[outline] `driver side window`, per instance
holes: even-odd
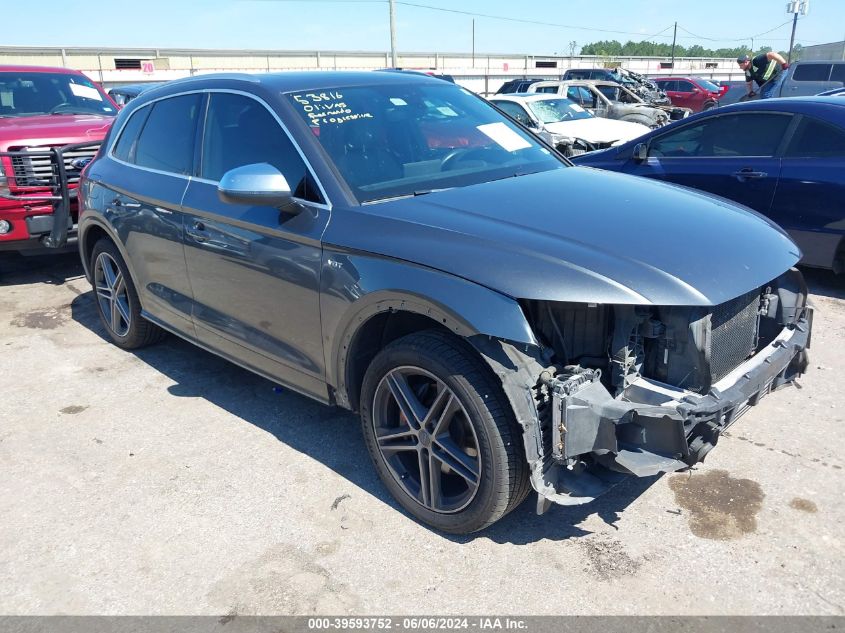
[[[211,93],[202,145],[201,177],[213,181],[219,181],[226,172],[234,168],[257,163],[269,163],[284,175],[295,197],[317,202],[321,201],[316,187],[304,163],[293,144],[275,119],[263,105],[254,99],[242,95],[226,93]]]
[[[791,119],[791,115],[768,113],[748,113],[713,117],[694,125],[685,126],[656,138],[649,147],[649,156],[662,157],[723,157],[746,156],[772,156],[777,150]]]
[[[494,101],[495,105],[498,107],[521,124],[530,127],[534,127],[534,124],[528,114],[523,107],[516,103],[503,101]]]

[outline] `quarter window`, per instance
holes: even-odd
[[[845,157],[845,131],[833,125],[807,117],[805,117],[798,127],[785,153],[785,157],[811,157],[820,158]]]
[[[172,173],[186,175],[191,172],[194,152],[194,141],[201,98],[199,94],[191,94],[161,100],[154,104],[137,142],[135,150],[135,165]]]
[[[792,115],[762,113],[747,114],[712,117],[696,125],[689,125],[655,139],[651,144],[649,154],[653,156],[674,157],[721,157],[744,156],[771,156],[777,151]]]
[[[201,177],[218,182],[226,172],[237,167],[259,163],[269,163],[283,174],[296,197],[314,201],[321,201],[304,162],[293,144],[277,121],[263,105],[254,99],[242,95],[227,93],[211,93],[203,140]]]
[[[810,63],[808,64],[799,64],[796,68],[792,78],[795,81],[828,81],[831,71],[831,64],[818,64]]]
[[[134,162],[135,158],[135,151],[139,135],[150,112],[151,107],[144,107],[131,114],[122,131],[113,151],[114,157],[127,162]]]

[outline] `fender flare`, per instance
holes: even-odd
[[[385,313],[410,313],[426,317],[459,336],[466,338],[480,335],[512,342],[517,345],[535,347],[538,343],[518,301],[486,287],[446,273],[401,261],[368,255],[330,256],[326,257],[330,268],[336,273],[338,264],[357,273],[354,278],[367,280],[366,292],[350,301],[341,298],[337,288],[333,288],[331,275],[325,275],[321,295],[321,309],[328,384],[336,387],[336,399],[339,406],[350,407],[347,381],[351,365],[349,356],[362,329],[374,318]]]
[[[92,273],[90,269],[90,263],[84,255],[88,249],[88,234],[92,227],[96,227],[102,230],[115,245],[123,259],[132,281],[135,288],[139,288],[138,281],[130,259],[124,245],[108,222],[101,220],[97,215],[89,215],[84,221],[79,223],[78,230],[78,246],[85,276],[92,283]]]

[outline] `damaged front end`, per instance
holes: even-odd
[[[552,502],[567,505],[589,502],[628,474],[641,477],[685,469],[702,460],[716,444],[721,433],[765,395],[793,381],[806,370],[813,311],[807,304],[807,288],[800,273],[793,269],[772,282],[719,305],[709,307],[608,305],[536,301],[523,301],[524,312],[545,349],[535,354],[493,340],[476,344],[499,375],[523,430],[532,483],[539,494],[538,512]]]

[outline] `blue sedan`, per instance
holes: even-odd
[[[839,97],[810,97],[753,101],[710,110],[662,128],[622,145],[574,158],[578,164],[666,181],[714,193],[750,207],[781,225],[803,250],[803,265],[834,269],[838,273],[845,273],[845,101]]]

